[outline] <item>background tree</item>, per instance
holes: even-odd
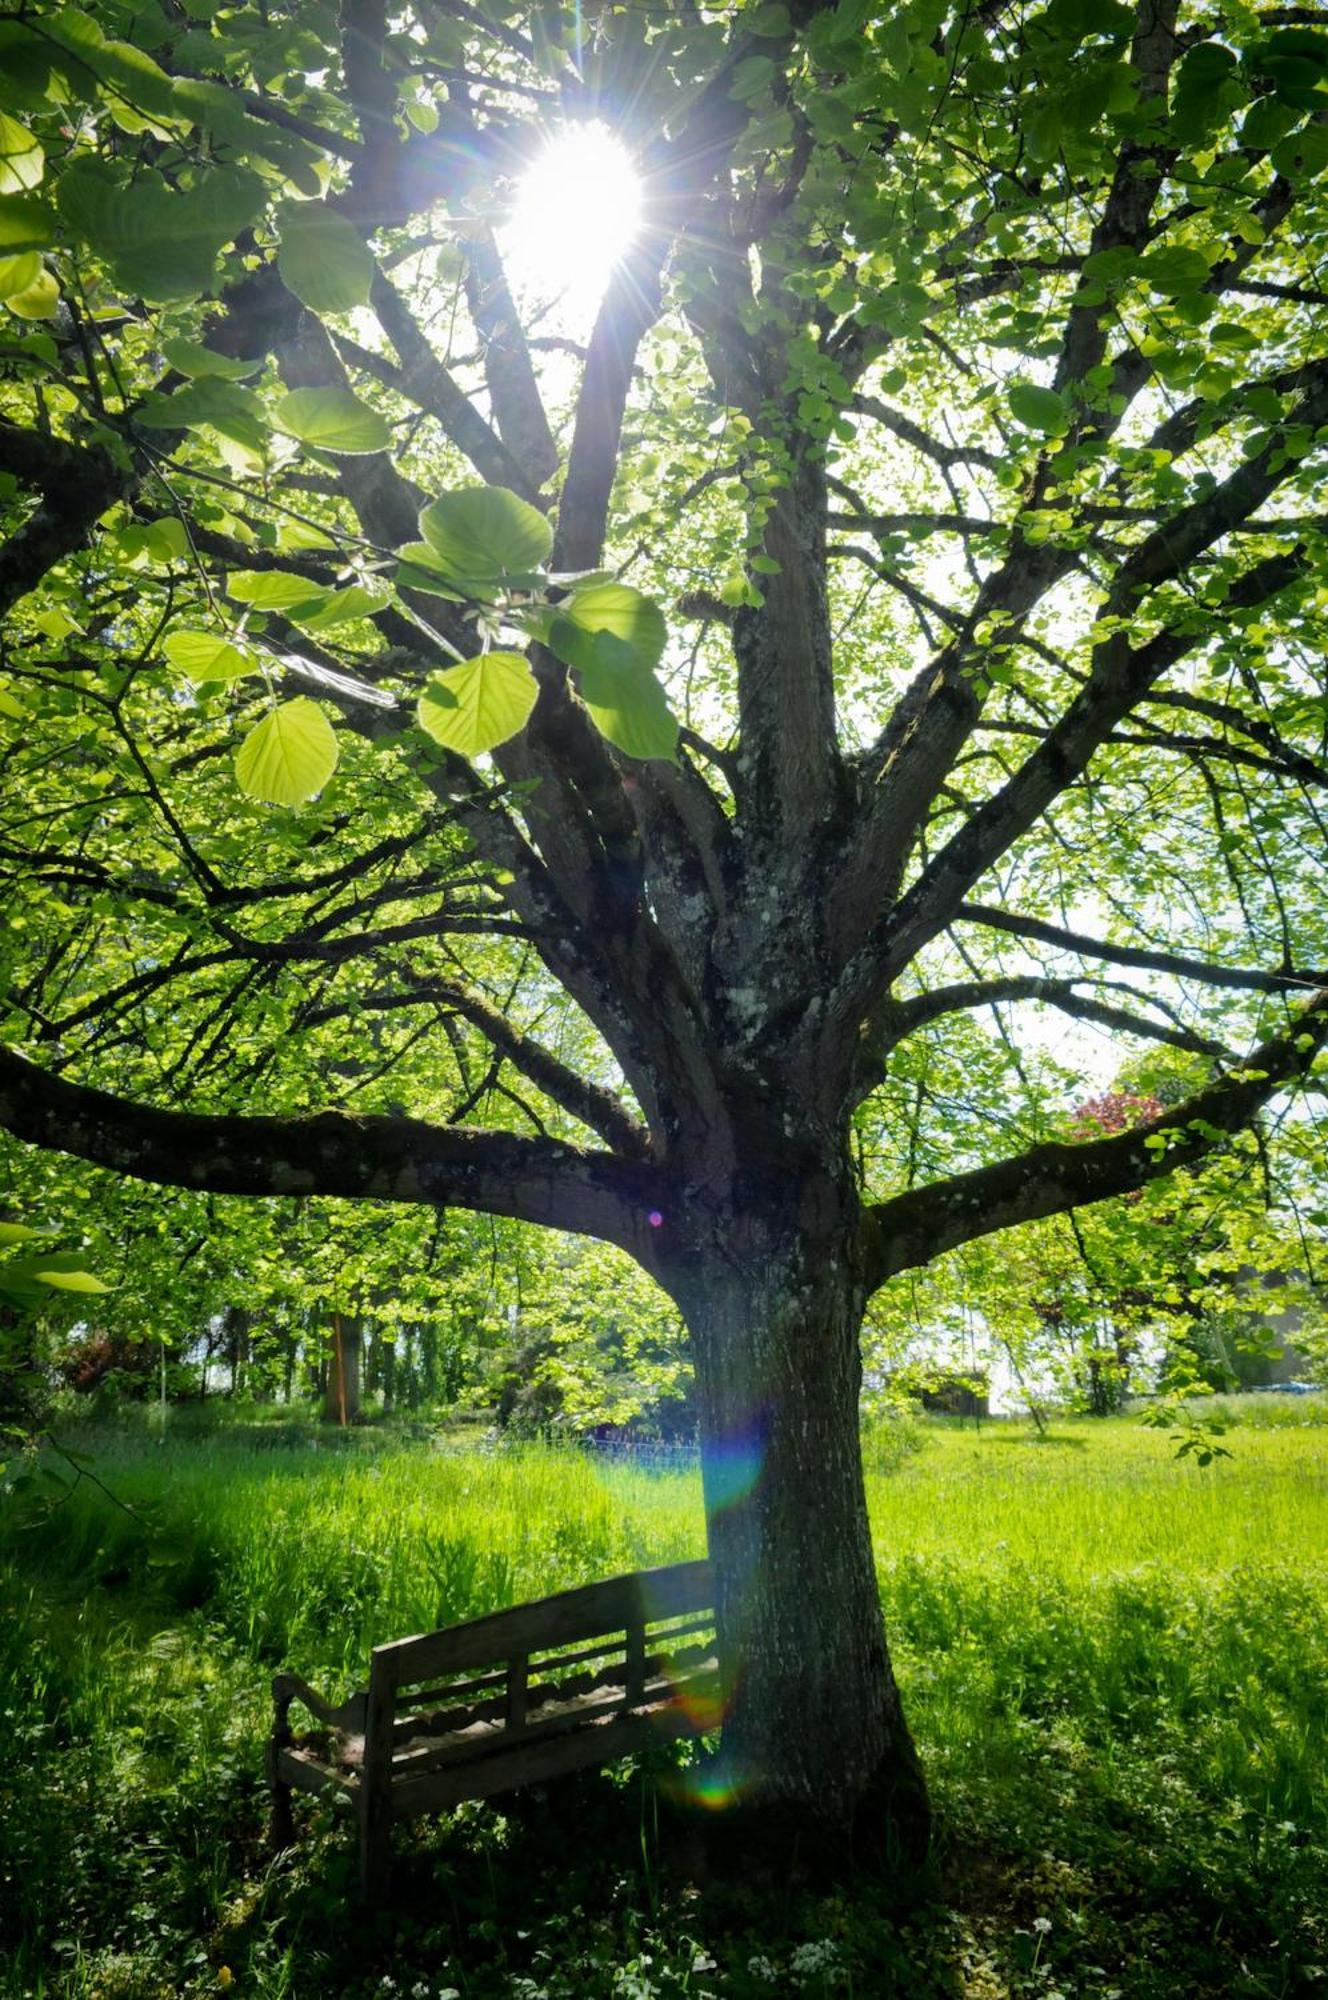
[[[581,1233],[626,1249],[673,1298],[690,1328],[729,1697],[723,1752],[734,1795],[773,1826],[924,1837],[927,1807],[882,1636],[856,1436],[863,1303],[888,1278],[992,1232],[1118,1195],[1198,1160],[1311,1068],[1328,1030],[1320,890],[1325,712],[1318,662],[1320,441],[1328,416],[1320,285],[1328,38],[1296,10],[1151,1],[972,9],[793,0],[725,9],[406,5],[139,8],[107,0],[95,12],[36,7],[0,24],[4,474],[6,1013],[0,1119],[19,1139],[196,1191],[458,1206]],[[504,266],[502,219],[547,133],[598,117],[619,132],[641,175],[642,217],[582,341],[551,320]],[[1203,1056],[1208,1079],[1186,1100],[1115,1136],[1063,1140],[1019,1043],[1045,1009]],[[951,1134],[929,1179],[907,1122],[865,1158],[857,1107],[926,1076],[916,1052],[951,1038],[1020,1082],[1017,1105]],[[566,243],[595,227],[569,195]]]

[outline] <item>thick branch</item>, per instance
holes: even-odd
[[[434,1125],[413,1118],[325,1111],[300,1116],[256,1117],[163,1110],[127,1101],[97,1089],[55,1078],[10,1050],[0,1050],[0,1126],[22,1140],[151,1182],[208,1192],[254,1196],[327,1196],[461,1207],[602,1238],[632,1251],[649,1264],[652,1212],[667,1207],[665,1176],[648,1164],[513,1134]]]
[[[1160,1117],[1114,1137],[1083,1144],[1048,1142],[1002,1162],[904,1193],[869,1208],[864,1218],[870,1283],[875,1288],[897,1273],[926,1263],[947,1250],[999,1230],[1131,1192],[1179,1167],[1196,1164],[1249,1122],[1277,1091],[1305,1076],[1320,1049],[1328,1043],[1328,989],[1322,989],[1283,1034],[1270,1038],[1254,1051],[1248,1061]]]

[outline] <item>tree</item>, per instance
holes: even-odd
[[[1319,283],[1328,38],[1297,9],[1148,0],[957,9],[940,0],[524,10],[512,0],[217,7],[102,0],[94,14],[37,6],[0,24],[4,350],[6,816],[0,849],[11,907],[0,1122],[20,1140],[189,1190],[463,1207],[589,1235],[626,1249],[677,1303],[691,1332],[728,1691],[723,1762],[754,1821],[923,1841],[928,1807],[882,1635],[856,1432],[863,1302],[888,1279],[969,1240],[1137,1188],[1202,1155],[1310,1071],[1328,1033],[1321,904],[1325,711],[1315,637],[1324,570],[1317,488],[1328,397]],[[644,218],[581,342],[522,296],[501,255],[503,205],[549,129],[600,118],[620,133],[642,176]],[[1117,1135],[1058,1140],[1028,1058],[1047,1011],[1202,1054],[1209,1077],[1188,1099]],[[925,1082],[938,1045],[1001,1073],[1001,1114],[942,1135],[933,1179],[903,1125],[865,1154],[854,1118]]]

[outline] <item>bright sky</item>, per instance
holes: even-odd
[[[573,125],[554,135],[522,179],[511,218],[500,232],[500,245],[518,303],[529,313],[552,307],[537,330],[580,340],[587,338],[616,261],[631,245],[640,215],[640,182],[625,147],[600,123]]]

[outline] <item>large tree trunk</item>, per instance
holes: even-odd
[[[709,1549],[715,1566],[725,1706],[720,1758],[705,1780],[707,1805],[735,1808],[734,1829],[746,1856],[755,1837],[781,1866],[799,1856],[811,1866],[840,1865],[847,1857],[914,1865],[925,1853],[929,1828],[928,1796],[891,1669],[880,1607],[859,1445],[859,1334],[864,1298],[855,1249],[855,1203],[829,1228],[735,1215],[676,1289],[692,1332],[700,1412]]]

